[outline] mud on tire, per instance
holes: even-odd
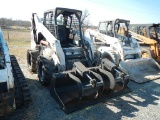
[[[52,62],[49,60],[41,56],[40,55],[37,59],[37,70],[39,82],[44,86],[48,86],[50,83],[50,79],[53,73],[54,69],[54,64],[52,60]]]
[[[39,55],[39,51],[37,50],[27,50],[27,63],[28,69],[32,72],[37,72],[37,67],[36,63],[38,55]]]

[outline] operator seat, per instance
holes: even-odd
[[[118,35],[119,34],[123,36],[126,36],[126,31],[124,27],[120,27],[118,31]]]
[[[147,32],[146,28],[143,28],[142,31],[143,36],[147,37]]]
[[[67,36],[66,31],[66,26],[64,25],[58,25],[58,39],[59,39],[61,44],[66,44],[67,40],[66,39]]]

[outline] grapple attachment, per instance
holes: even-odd
[[[67,72],[53,74],[53,76],[51,80],[50,88],[50,92],[53,98],[59,103],[63,110],[67,113],[72,112],[85,106],[87,106],[93,104],[94,104],[100,100],[101,96],[104,96],[105,99],[108,98],[110,92],[114,89],[116,85],[116,81],[113,75],[107,70],[102,69],[101,67],[97,67],[87,68],[80,62],[75,62],[74,64],[74,68],[70,71],[65,71]],[[124,75],[122,79],[118,79],[121,81],[123,78],[124,80]],[[123,89],[124,88],[120,89],[123,90]],[[92,99],[92,103],[91,101]]]
[[[143,83],[148,81],[153,80],[160,78],[160,67],[159,65],[154,59],[150,58],[140,58],[142,59],[137,59],[125,61],[122,61],[120,64],[121,67],[127,71],[130,77],[130,79],[138,83]]]

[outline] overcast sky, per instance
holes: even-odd
[[[116,18],[120,18],[130,20],[132,24],[133,23],[160,23],[160,0],[31,0],[33,1],[27,0],[3,0],[2,2],[1,0],[0,13],[0,18],[4,17],[7,18],[17,19],[26,20],[30,20],[31,18],[31,14],[34,12],[38,13],[41,18],[43,14],[43,11],[57,7],[61,7],[72,8],[81,10],[88,9],[90,13],[90,20],[92,24],[97,25],[100,20],[111,20]]]

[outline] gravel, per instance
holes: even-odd
[[[50,95],[48,88],[41,86],[37,79],[37,75],[33,74],[28,71],[25,58],[19,58],[17,57],[22,70],[29,84],[32,100],[32,102],[28,108],[24,108],[15,112],[13,115],[8,117],[9,120],[63,120],[95,120],[99,119],[112,120],[121,120],[119,119],[126,120],[159,120],[160,118],[160,113],[159,115],[160,107],[160,79],[146,83],[142,84],[138,84],[131,81],[130,82],[128,86],[133,91],[129,93],[122,96],[117,97],[104,102],[98,103],[98,104],[87,107],[75,112],[70,114],[66,114],[61,110],[59,106],[55,101]]]

